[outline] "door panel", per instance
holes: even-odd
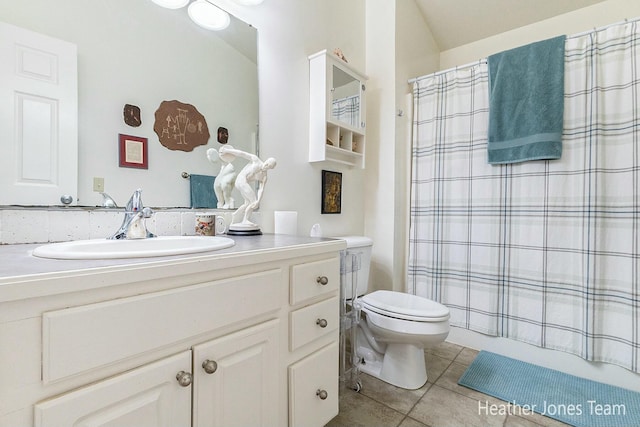
[[[128,372],[40,403],[35,405],[35,427],[62,427],[66,426],[87,427],[127,426],[146,427],[186,427],[191,425],[191,386],[181,387],[176,378],[179,371],[191,373],[191,351],[186,351]]]
[[[76,45],[4,23],[0,23],[0,128],[2,132],[0,143],[0,204],[45,205],[60,204],[60,195],[67,194],[77,200],[77,50]]]
[[[334,342],[289,367],[289,398],[290,402],[289,413],[289,426],[316,426],[320,427],[324,425],[337,415],[339,402],[338,397],[338,344]]]
[[[273,320],[194,347],[194,426],[210,427],[217,426],[231,427],[236,426],[272,426],[279,425],[277,412],[279,407],[277,365],[278,320]],[[203,363],[210,362],[209,373],[204,370]]]

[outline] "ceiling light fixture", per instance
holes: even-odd
[[[162,7],[164,7],[170,9],[177,9],[181,8],[185,6],[189,3],[190,0],[152,0],[154,3]]]
[[[228,27],[230,23],[230,17],[228,13],[205,0],[196,0],[188,6],[188,16],[198,25],[206,29],[215,31],[224,29]]]
[[[260,4],[264,1],[262,0],[234,0],[236,3],[247,6],[255,6]]]

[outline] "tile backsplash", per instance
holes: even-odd
[[[82,208],[35,208],[7,207],[0,209],[0,244],[41,243],[66,241],[108,237],[116,231],[122,223],[124,213],[122,209]],[[161,236],[182,235],[195,235],[195,218],[196,210],[188,209],[164,209],[155,211],[154,215],[146,220],[148,229],[153,233]],[[231,219],[231,211],[214,213],[223,215],[228,225]]]

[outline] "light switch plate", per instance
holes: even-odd
[[[104,178],[100,177],[94,177],[93,180],[93,191],[96,192],[104,192]]]

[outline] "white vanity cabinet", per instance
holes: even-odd
[[[248,426],[278,426],[278,398],[273,391],[277,389],[277,354],[278,320],[274,320],[193,347],[193,351],[186,351],[131,371],[35,405],[35,426],[117,426],[156,427],[201,426],[205,427]]]
[[[0,427],[127,426],[322,426],[338,413],[339,252],[345,245],[343,241],[287,237],[287,242],[305,241],[298,245],[288,243],[269,250],[247,250],[207,256],[173,257],[134,264],[106,266],[0,279],[0,395]],[[259,241],[278,241],[276,237],[262,236]]]
[[[309,162],[329,161],[347,165],[353,167],[364,168],[364,158],[366,141],[365,125],[366,95],[366,77],[354,69],[346,62],[324,50],[309,57],[310,112],[309,135]]]

